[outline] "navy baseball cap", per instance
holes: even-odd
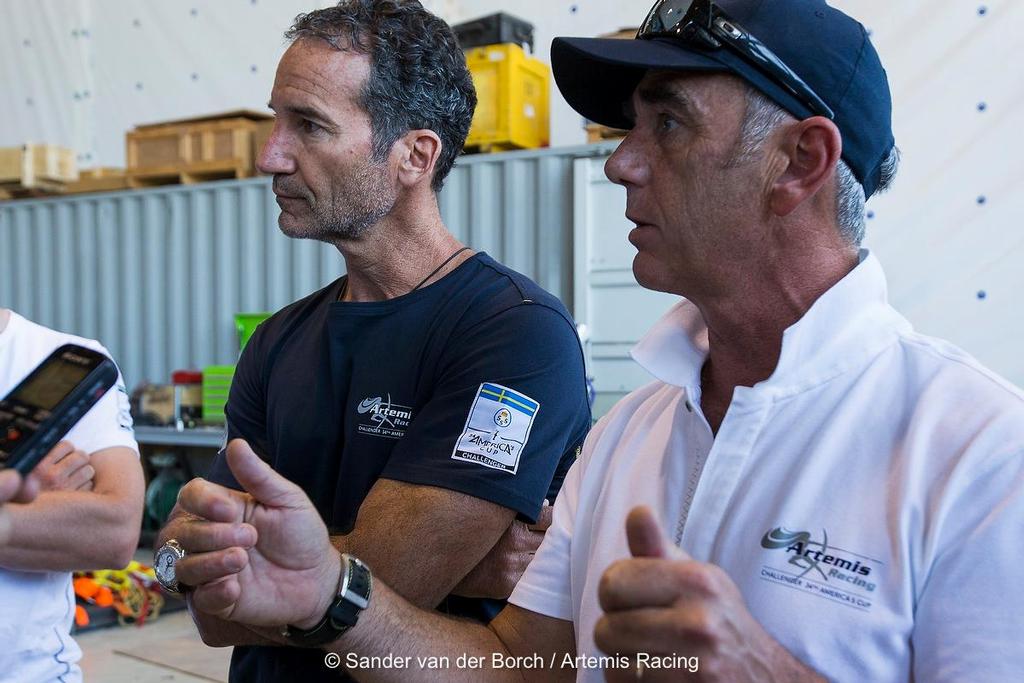
[[[886,73],[863,25],[821,0],[722,0],[713,3],[746,31],[765,45],[830,107],[843,141],[842,155],[870,198],[879,184],[882,164],[894,147],[891,119],[891,98]],[[622,110],[647,70],[728,72],[741,78],[800,120],[815,115],[809,106],[764,71],[730,49],[705,49],[675,38],[659,37],[647,39],[556,38],[552,43],[551,58],[555,81],[568,104],[590,121],[625,130],[633,126]]]

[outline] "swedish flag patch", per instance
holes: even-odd
[[[474,463],[516,474],[521,455],[527,443],[540,404],[526,395],[499,384],[485,382],[481,384],[472,405],[463,431],[456,443],[451,458]]]

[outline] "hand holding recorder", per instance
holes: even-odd
[[[57,349],[4,398],[0,402],[0,469],[11,468],[24,476],[31,472],[71,429],[104,395],[117,381],[118,371],[113,361],[97,351],[73,344],[66,344]]]

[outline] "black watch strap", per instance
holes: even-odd
[[[321,621],[311,629],[305,630],[288,625],[284,631],[285,637],[294,644],[303,647],[319,647],[335,641],[356,624],[360,612],[367,608],[372,590],[372,576],[370,570],[357,558],[348,554],[341,554],[342,574],[337,595]]]

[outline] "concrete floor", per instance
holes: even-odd
[[[115,626],[84,633],[76,638],[83,651],[82,668],[85,683],[208,683],[212,681],[226,681],[231,648],[209,648],[202,643],[187,612],[183,611],[162,616],[156,621],[139,628]],[[162,663],[140,660],[137,656],[162,660]],[[193,671],[197,676],[171,667],[178,666]],[[125,655],[125,651],[131,651],[135,656]]]

